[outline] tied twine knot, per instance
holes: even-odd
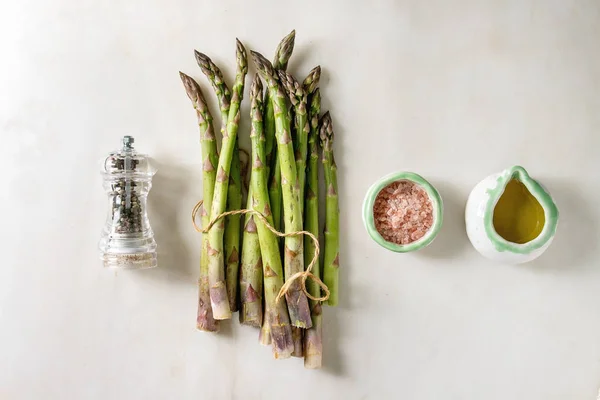
[[[200,200],[194,207],[192,211],[192,222],[195,230],[200,233],[207,234],[214,225],[221,219],[227,216],[236,215],[250,214],[258,218],[265,226],[270,231],[278,237],[286,237],[302,235],[308,236],[313,242],[315,247],[315,251],[312,260],[304,271],[298,272],[288,278],[282,286],[276,298],[276,302],[279,302],[288,292],[295,281],[300,279],[301,289],[308,298],[314,301],[324,302],[331,296],[328,287],[316,276],[311,272],[318,259],[320,251],[319,241],[313,234],[307,231],[299,231],[287,233],[283,233],[278,231],[271,225],[263,214],[255,210],[247,209],[234,210],[221,213],[211,220],[206,227],[200,228],[196,223],[196,216],[203,204],[203,200]],[[320,297],[314,297],[306,290],[306,281],[309,277],[318,284],[326,294]]]

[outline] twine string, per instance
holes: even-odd
[[[251,214],[256,217],[274,234],[279,237],[286,237],[302,235],[308,236],[313,242],[315,247],[315,251],[312,260],[304,271],[298,272],[287,279],[281,288],[276,298],[276,302],[280,301],[290,289],[293,283],[300,278],[301,288],[305,295],[311,300],[324,302],[329,298],[330,294],[328,287],[316,276],[311,272],[319,257],[320,248],[318,239],[311,233],[307,231],[299,231],[287,233],[283,233],[278,231],[271,225],[263,214],[255,210],[245,209],[227,211],[218,215],[210,221],[206,227],[199,228],[196,222],[196,216],[203,204],[203,200],[200,200],[194,207],[192,211],[192,221],[194,228],[197,232],[205,234],[209,232],[212,227],[221,219],[227,216],[236,215]],[[309,277],[320,286],[326,295],[319,297],[314,297],[306,290],[306,281]]]

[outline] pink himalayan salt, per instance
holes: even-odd
[[[424,236],[433,224],[433,205],[426,191],[418,185],[409,181],[398,181],[390,184],[382,189],[376,197],[373,208],[375,227],[386,241],[403,245],[416,241]]]

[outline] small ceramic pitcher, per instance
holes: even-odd
[[[540,256],[550,245],[554,237],[558,222],[558,209],[549,193],[536,180],[532,179],[523,167],[514,166],[497,174],[491,175],[480,182],[472,191],[468,199],[465,212],[467,234],[474,247],[487,258],[504,263],[515,264],[528,262]]]

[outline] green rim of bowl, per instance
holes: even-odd
[[[365,197],[363,204],[363,222],[367,231],[373,240],[383,247],[392,251],[401,253],[410,252],[422,249],[431,243],[438,234],[443,222],[443,205],[441,197],[437,189],[421,176],[411,172],[402,171],[389,174],[381,178],[370,187]],[[432,203],[434,216],[434,221],[432,226],[426,234],[420,239],[412,243],[405,245],[396,244],[385,240],[377,230],[375,224],[373,212],[373,208],[376,197],[383,188],[394,182],[403,180],[410,181],[422,187],[427,193]]]

